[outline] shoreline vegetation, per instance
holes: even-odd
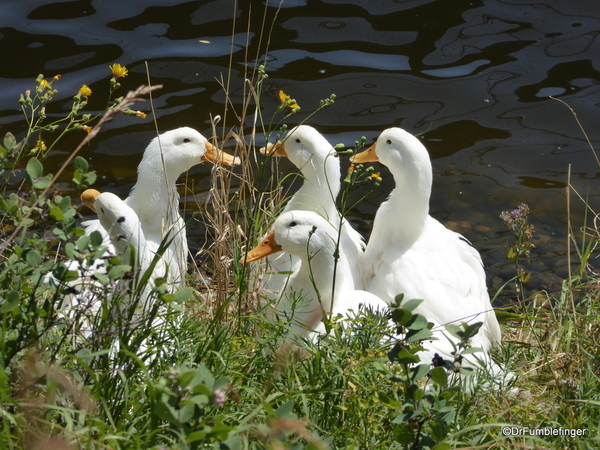
[[[74,294],[68,283],[79,276],[67,269],[66,261],[89,261],[107,256],[95,236],[85,236],[78,217],[79,201],[52,189],[62,170],[73,172],[72,183],[78,193],[94,185],[97,175],[76,151],[101,131],[101,126],[121,113],[142,118],[146,115],[132,108],[159,86],[141,87],[118,99],[126,67],[111,65],[110,98],[102,114],[90,115],[84,111],[92,90],[82,85],[67,116],[51,122],[48,118],[61,76],[48,80],[40,74],[33,89],[19,99],[29,130],[19,141],[8,132],[0,149],[4,182],[0,207],[2,238],[0,250],[0,365],[1,449],[361,449],[484,449],[591,449],[599,447],[600,401],[599,376],[600,307],[598,277],[592,258],[600,235],[591,206],[584,224],[570,224],[570,273],[559,292],[528,293],[528,254],[535,231],[528,221],[529,207],[523,204],[510,211],[497,213],[516,237],[506,256],[515,264],[515,276],[504,285],[516,286],[514,303],[496,311],[503,328],[503,343],[491,355],[515,377],[507,386],[493,387],[488,379],[461,364],[462,356],[476,351],[468,344],[477,327],[455,327],[451,331],[459,341],[454,362],[433,366],[414,355],[432,332],[426,318],[414,313],[415,299],[401,299],[391,309],[394,330],[381,317],[363,310],[344,323],[333,316],[324,321],[329,334],[296,350],[281,344],[289,328],[266,315],[266,301],[257,294],[265,266],[241,264],[245,252],[260,241],[291,194],[284,187],[289,175],[279,176],[277,158],[259,155],[253,138],[260,132],[271,143],[286,133],[286,118],[300,110],[300,102],[280,91],[280,107],[267,117],[260,104],[262,82],[269,76],[262,65],[247,82],[246,102],[237,114],[240,124],[217,138],[228,117],[213,116],[213,144],[241,158],[242,164],[237,168],[214,167],[207,207],[197,219],[206,222],[206,244],[195,257],[207,264],[210,274],[193,262],[185,289],[173,290],[160,281],[151,287],[156,306],[142,316],[111,314],[123,297],[114,287],[131,279],[137,267],[106,257],[107,275],[101,279],[101,305],[95,317],[91,337],[81,337],[78,318],[64,315],[65,302]],[[57,174],[45,173],[43,162],[67,132],[85,136]],[[352,209],[349,193],[356,184],[369,183],[376,190],[379,173],[358,164],[344,176],[339,208],[343,213]],[[16,167],[24,170],[24,181],[15,188],[8,183]],[[354,154],[366,146],[362,139],[350,151],[334,146],[340,154]],[[331,94],[306,120],[335,103]],[[257,122],[251,130],[243,128],[251,111]],[[569,198],[585,199],[569,185]],[[61,282],[47,283],[48,273]],[[230,189],[234,176],[240,188]]]

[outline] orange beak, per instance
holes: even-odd
[[[267,146],[260,149],[260,153],[267,156],[277,156],[288,157],[288,156],[285,150],[285,141],[279,141],[274,144],[267,144]]]
[[[81,195],[81,199],[84,204],[89,207],[92,211],[96,212],[95,203],[96,198],[101,194],[100,192],[94,189],[86,189]]]
[[[254,248],[247,253],[246,257],[245,262],[252,262],[282,250],[281,245],[277,244],[274,236],[276,232],[272,231]],[[244,258],[240,259],[240,263],[244,264]]]
[[[234,156],[220,150],[209,142],[205,142],[206,151],[201,160],[210,162],[214,164],[219,163],[229,165],[238,165],[242,162],[239,157],[234,157]]]
[[[353,163],[359,164],[363,163],[380,161],[376,153],[376,142],[370,147],[362,152],[357,154],[350,158],[350,161]]]

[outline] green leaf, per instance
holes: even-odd
[[[8,132],[5,136],[3,141],[5,149],[11,150],[17,146],[17,141],[15,137],[12,133]]]
[[[97,174],[94,172],[90,172],[86,174],[86,183],[87,185],[91,185],[95,183],[97,179]]]
[[[463,328],[460,326],[453,324],[445,324],[445,329],[453,336],[457,338],[461,339],[463,334]]]
[[[91,236],[95,234],[95,233],[100,234],[98,231],[94,231],[91,235],[85,235],[80,238],[76,241],[76,246],[78,251],[82,252],[86,250],[91,240]]]
[[[10,291],[6,296],[6,300],[3,306],[3,311],[6,312],[10,311],[12,309],[20,304],[20,297],[19,292],[14,291]]]
[[[177,383],[183,388],[186,388],[192,381],[197,374],[198,373],[194,370],[188,370],[188,371],[181,373],[178,377]]]
[[[50,185],[52,179],[52,175],[50,174],[45,176],[32,184],[37,189],[44,189]]]
[[[436,444],[431,450],[451,450],[452,448],[452,446],[450,444],[446,443],[438,443],[440,444]]]
[[[70,208],[71,204],[71,197],[69,196],[60,197],[60,199],[58,202],[58,205],[63,212],[65,212]],[[59,198],[57,195],[57,199]]]
[[[43,175],[43,165],[37,158],[33,157],[28,161],[26,168],[26,173],[29,178],[28,182],[33,185],[33,181]]]
[[[287,418],[291,416],[292,414],[293,409],[294,405],[294,401],[289,400],[288,401],[281,405],[276,411],[276,416],[279,418]]]
[[[411,377],[411,380],[416,383],[417,382],[422,379],[426,377],[429,372],[431,368],[431,366],[428,361],[420,361],[424,363],[419,365],[413,369],[413,373]]]
[[[425,395],[425,393],[423,389],[419,388],[412,393],[412,397],[413,401],[417,402],[422,399]]]
[[[469,339],[477,334],[477,333],[483,324],[483,322],[479,322],[468,325],[464,332],[464,335],[465,339]]]
[[[180,407],[178,417],[179,422],[183,423],[187,422],[193,417],[194,413],[195,405],[190,403],[186,404],[184,404]]]
[[[406,348],[402,348],[401,350],[394,353],[393,355],[393,349],[388,355],[392,361],[396,361],[402,364],[408,364],[419,363],[420,361],[419,357],[409,352]]]
[[[241,437],[237,435],[233,436],[230,436],[224,441],[220,443],[220,448],[223,448],[229,450],[242,450],[243,446],[242,447],[243,442]]]
[[[26,252],[25,258],[26,262],[31,266],[35,267],[39,266],[42,262],[42,257],[40,253],[33,249],[30,250]]]
[[[49,213],[52,218],[58,222],[64,222],[65,218],[64,214],[60,207],[59,207],[55,205],[50,209]]]
[[[203,364],[197,369],[197,371],[203,384],[209,389],[213,389],[213,386],[215,381],[214,377],[208,368]]]
[[[442,367],[435,367],[431,372],[431,379],[436,383],[441,386],[446,386],[448,382],[448,377],[446,369]]]
[[[102,285],[107,285],[110,283],[110,279],[105,275],[100,273],[95,273],[94,276]]]
[[[209,397],[206,395],[200,394],[202,395],[196,395],[186,400],[196,405],[200,408],[203,408],[210,404]]]
[[[432,336],[432,332],[428,329],[421,329],[417,331],[413,330],[409,331],[406,336],[406,342],[409,343],[426,340]]]
[[[169,293],[168,294],[164,294],[160,295],[160,299],[166,303],[171,303],[175,301],[176,299],[176,298],[175,294]]]
[[[191,443],[199,441],[206,439],[208,432],[204,430],[198,430],[200,431],[195,431],[191,433],[187,436],[186,441],[187,443]]]
[[[485,351],[481,348],[477,347],[469,347],[471,348],[467,348],[460,351],[461,355],[462,355],[482,353]]]
[[[132,268],[128,265],[118,265],[111,268],[108,273],[108,277],[113,280],[120,279],[128,272],[130,272]]]
[[[410,310],[410,311],[414,311],[424,300],[420,299],[413,299],[409,300],[402,305],[403,307],[404,308]]]
[[[153,408],[155,415],[161,419],[166,421],[179,427],[181,424],[178,418],[178,411],[177,411],[165,401],[166,400],[162,398],[158,400],[158,404]]]
[[[396,399],[382,392],[377,392],[376,394],[378,401],[385,405],[390,407],[392,408],[396,408],[400,406],[400,402]]]
[[[72,181],[78,186],[82,184],[83,178],[83,171],[82,173],[81,169],[76,169],[73,174],[73,176]]]
[[[392,310],[391,315],[392,320],[399,326],[403,326],[407,323],[412,319],[413,315],[411,311],[404,308],[397,308]]]
[[[428,326],[428,320],[423,316],[419,314],[413,314],[412,317],[411,321],[410,321],[406,324],[406,328],[410,329],[411,330],[419,330],[426,329]]]
[[[78,156],[74,159],[74,163],[75,167],[83,172],[87,172],[89,169],[89,165],[87,161],[82,157]]]
[[[95,231],[90,234],[90,236],[91,244],[95,247],[97,247],[101,245],[103,241],[101,233],[99,231]]]
[[[70,260],[77,260],[77,254],[75,244],[71,242],[68,242],[65,246],[65,253]]]
[[[193,291],[193,289],[189,287],[178,290],[175,294],[175,301],[178,303],[182,303],[190,299],[192,295]]]

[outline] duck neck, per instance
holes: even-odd
[[[340,190],[340,171],[339,160],[332,155],[326,158],[324,162],[315,163],[312,160],[305,163],[301,170],[304,180],[303,184],[299,190],[294,194],[286,206],[285,211],[290,210],[297,210],[314,211],[322,216],[338,229],[340,220],[336,205],[336,200]],[[315,167],[314,164],[322,164],[324,167]]]
[[[335,244],[332,240],[316,250],[311,250],[306,258],[302,258],[301,266],[292,285],[311,286],[310,292],[306,294],[306,298],[314,308],[321,307],[323,311],[327,312],[331,311],[332,305],[332,291],[334,287],[334,267],[335,263],[334,256]]]
[[[422,234],[429,216],[429,202],[431,191],[431,184],[421,177],[414,176],[401,179],[395,178],[396,186],[385,203],[380,208],[376,215],[372,233],[376,236],[382,236],[383,245],[387,246],[390,239],[394,241],[391,244],[409,248]]]
[[[138,215],[145,233],[159,233],[162,237],[162,231],[167,221],[172,221],[176,218],[168,217],[168,211],[178,211],[177,207],[172,206],[177,205],[179,198],[175,185],[178,174],[170,173],[167,171],[166,175],[161,161],[160,164],[147,164],[139,171],[137,184],[136,182],[128,199],[128,203]]]

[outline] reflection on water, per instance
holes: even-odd
[[[600,10],[586,1],[557,2],[434,0],[392,2],[384,0],[285,0],[280,11],[275,0],[265,5],[247,0],[191,1],[165,6],[163,1],[121,2],[82,0],[63,2],[8,0],[0,21],[0,45],[4,62],[0,67],[1,131],[21,132],[25,129],[16,104],[19,93],[31,87],[36,74],[62,74],[55,110],[66,112],[72,96],[83,83],[93,88],[90,107],[100,110],[108,93],[108,65],[117,62],[127,65],[130,75],[122,81],[125,89],[147,83],[146,61],[153,83],[165,85],[153,101],[161,130],[188,125],[210,135],[209,114],[224,113],[226,97],[218,80],[229,80],[233,109],[241,106],[246,78],[251,78],[255,62],[267,62],[266,90],[261,101],[268,115],[277,107],[276,91],[283,89],[302,104],[303,111],[289,119],[288,127],[298,123],[325,98],[336,93],[336,103],[309,120],[334,143],[352,144],[363,135],[371,143],[384,128],[399,125],[420,136],[432,156],[435,175],[431,213],[464,233],[481,250],[494,288],[512,275],[513,270],[504,257],[510,236],[497,216],[501,211],[529,202],[538,245],[532,254],[533,287],[556,290],[567,269],[565,188],[570,164],[572,184],[594,205],[598,200],[598,166],[579,127],[566,106],[548,97],[557,96],[575,110],[593,144],[600,138],[596,120],[600,98],[599,54]],[[151,119],[123,118],[110,125],[83,151],[101,177],[97,186],[124,196],[133,183],[139,155],[153,134]],[[351,219],[367,235],[375,212],[394,185],[385,168],[381,168],[385,180],[381,188],[352,212]],[[71,137],[48,162],[56,168],[79,139]],[[207,166],[192,171],[198,193],[206,188]],[[583,225],[582,204],[575,202],[572,214],[575,229]],[[272,27],[260,32],[264,14]],[[192,237],[205,235],[199,230],[192,230]]]

